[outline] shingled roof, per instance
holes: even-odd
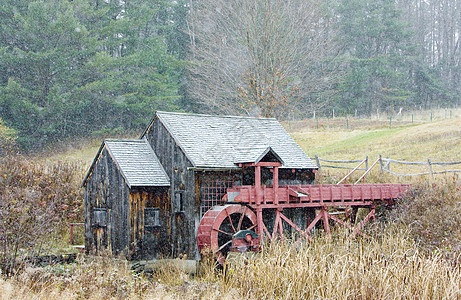
[[[145,139],[127,140],[115,140],[109,139],[104,141],[95,159],[83,184],[83,186],[90,175],[95,164],[102,150],[106,147],[109,153],[115,162],[127,184],[130,188],[137,187],[170,186],[170,180],[151,147]]]
[[[266,149],[270,148],[282,159],[284,168],[298,168],[317,169],[316,165],[290,136],[275,118],[262,118],[206,115],[200,114],[177,113],[157,111],[156,117],[167,129],[193,165],[197,168],[237,168],[236,162],[252,161]],[[142,137],[148,132],[148,127]]]

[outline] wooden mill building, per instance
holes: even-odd
[[[312,184],[314,180],[314,170],[318,168],[276,120],[267,118],[220,116],[164,112],[158,111],[139,139],[127,140],[104,140],[84,181],[85,193],[85,245],[88,253],[106,249],[115,254],[122,254],[132,259],[152,259],[186,255],[190,259],[200,259],[196,239],[197,228],[204,213],[213,206],[221,203],[228,187],[235,185],[254,185],[254,169],[245,167],[250,163],[267,162],[280,162],[279,184]],[[271,168],[263,168],[261,177],[264,184],[271,185]]]

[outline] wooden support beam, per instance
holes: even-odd
[[[375,208],[372,208],[369,213],[365,218],[365,219],[361,221],[359,225],[355,228],[353,232],[353,236],[357,235],[363,227],[370,219],[370,218],[375,217]]]
[[[322,217],[322,212],[320,212],[309,225],[304,232],[300,238],[296,243],[295,246],[298,246],[302,239],[306,237],[306,236],[310,239],[311,239],[310,236],[309,232],[310,232]]]
[[[273,181],[274,199],[274,204],[278,205],[278,196],[279,176],[278,167],[274,167],[273,172]]]
[[[292,227],[296,229],[298,232],[302,233],[302,230],[295,224],[289,219],[284,215],[281,213],[280,212],[280,217]]]
[[[346,222],[345,222],[341,220],[335,216],[329,214],[328,217],[338,223],[348,228],[349,229],[354,232],[355,230],[351,225]],[[371,237],[359,231],[355,234],[359,234],[364,237],[369,238]]]
[[[259,166],[255,166],[255,185],[256,201],[256,205],[260,205],[262,202],[263,198],[263,194],[261,184],[261,167]]]
[[[322,216],[322,219],[324,227],[325,233],[329,236],[331,236],[331,233],[328,219],[328,215],[327,208],[323,207],[321,212]]]

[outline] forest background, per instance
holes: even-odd
[[[368,116],[383,113],[390,115],[406,110],[457,107],[461,102],[461,0],[326,0],[160,0],[156,1],[138,0],[0,0],[0,140],[4,149],[13,138],[23,150],[32,151],[45,148],[60,141],[106,133],[139,132],[147,125],[156,110],[180,111],[274,117],[281,120],[312,118],[314,114],[325,116]]]

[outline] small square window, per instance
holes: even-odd
[[[107,209],[103,208],[94,208],[93,211],[93,220],[92,225],[96,227],[106,227],[108,223],[108,216]]]
[[[145,208],[144,211],[144,226],[147,227],[159,227],[160,225],[160,213],[159,208]]]

